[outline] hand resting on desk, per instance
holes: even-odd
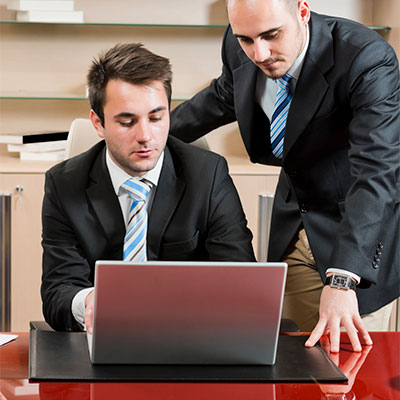
[[[319,312],[320,317],[317,324],[306,343],[306,347],[311,347],[315,345],[322,335],[330,335],[330,352],[335,353],[339,352],[340,332],[341,326],[344,326],[351,342],[353,351],[359,352],[362,350],[358,335],[359,333],[366,345],[372,345],[372,340],[358,312],[358,304],[356,295],[353,290],[340,290],[326,286],[322,289]]]
[[[93,332],[93,319],[94,299],[94,290],[92,290],[87,296],[85,300],[85,318],[84,316],[85,322],[85,326],[88,333],[92,334]]]

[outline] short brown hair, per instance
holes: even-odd
[[[89,99],[91,107],[100,119],[104,128],[104,114],[105,92],[108,81],[113,79],[120,80],[137,85],[143,85],[155,81],[162,81],[170,104],[171,98],[172,71],[169,59],[155,54],[144,48],[141,43],[128,43],[124,44],[118,44],[99,56],[98,59],[94,59],[87,75],[87,82],[89,94]]]

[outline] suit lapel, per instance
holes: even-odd
[[[116,251],[121,253],[121,257],[117,257],[122,259],[122,245],[125,233],[125,226],[122,213],[119,202],[114,190],[108,170],[106,166],[105,155],[105,147],[97,158],[93,166],[90,176],[91,181],[89,184],[87,191],[88,200],[101,227],[105,234],[113,252]]]
[[[160,244],[166,228],[177,206],[186,186],[184,182],[177,177],[177,172],[176,167],[173,162],[172,155],[166,145],[165,150],[163,165],[149,217],[147,240],[147,254],[149,260],[154,260],[158,258]]]
[[[330,30],[322,18],[317,14],[312,13],[310,24],[310,39],[309,48],[306,55],[302,69],[291,104],[286,126],[284,151],[283,158],[285,158],[296,141],[313,118],[329,87],[325,74],[333,65],[333,48]]]

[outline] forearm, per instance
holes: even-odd
[[[191,142],[219,127],[227,124],[236,120],[235,114],[233,108],[229,106],[219,97],[217,87],[219,82],[215,79],[208,87],[197,94],[191,99],[183,103],[174,109],[171,113],[171,119],[170,134],[186,142]]]
[[[68,218],[64,213],[56,194],[51,177],[46,175],[45,195],[43,203],[42,219],[43,231],[42,237],[43,257],[43,267],[41,293],[43,304],[43,312],[46,320],[55,330],[82,330],[81,326],[77,323],[71,312],[72,301],[77,292],[84,288],[93,286],[91,268],[72,226]]]

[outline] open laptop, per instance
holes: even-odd
[[[97,261],[95,268],[95,295],[93,329],[93,335],[87,335],[91,363],[100,364],[250,364],[269,365],[275,363],[287,267],[285,263],[190,262],[163,262],[129,263],[121,261]]]

